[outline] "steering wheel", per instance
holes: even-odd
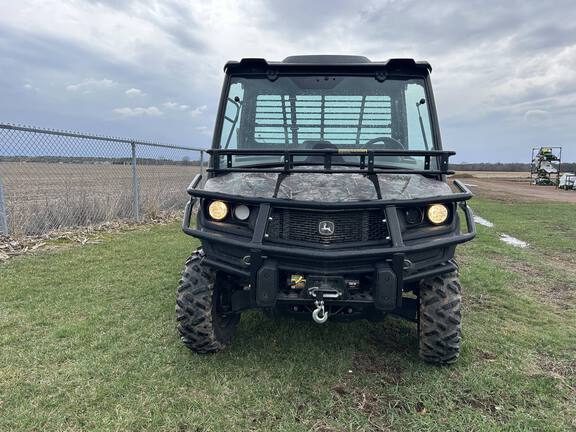
[[[404,144],[397,140],[391,137],[385,136],[380,136],[382,137],[377,137],[369,140],[365,143],[366,147],[370,147],[379,142],[381,142],[389,149],[396,149],[407,150],[407,148]]]

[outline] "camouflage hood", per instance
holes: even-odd
[[[341,202],[373,200],[378,200],[376,189],[371,180],[362,174],[332,174],[310,173],[293,173],[284,178],[278,191],[277,198],[304,201]],[[451,188],[444,182],[427,178],[418,174],[378,174],[378,180],[383,200],[399,200],[443,196],[452,194]],[[230,173],[225,175],[207,179],[204,190],[246,197],[273,198],[279,173]]]

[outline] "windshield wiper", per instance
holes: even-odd
[[[421,98],[416,104],[417,109],[419,118],[420,127],[426,150],[429,150],[429,148],[423,123],[422,117],[420,111],[420,105],[422,105],[426,102],[424,98]]]
[[[233,104],[237,108],[235,113],[234,118],[231,118],[225,115],[224,114],[224,119],[229,121],[231,124],[230,131],[227,138],[224,149],[228,149],[236,123],[237,123],[240,115],[241,105],[240,98],[237,96],[233,99],[229,97],[226,99]]]

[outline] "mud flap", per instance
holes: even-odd
[[[382,266],[377,268],[376,281],[373,295],[374,299],[375,308],[379,310],[392,310],[396,308],[397,296],[397,279],[393,270],[386,266]]]
[[[267,262],[261,266],[257,273],[256,284],[256,302],[258,306],[265,307],[274,307],[278,293],[278,272],[275,263]]]

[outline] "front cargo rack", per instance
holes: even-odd
[[[454,174],[449,168],[448,160],[450,156],[455,155],[455,151],[425,150],[401,150],[393,149],[379,150],[355,148],[294,149],[281,150],[259,149],[213,149],[206,151],[213,156],[211,166],[207,171],[217,174],[235,172],[285,173],[322,173],[326,174],[341,173],[348,174],[352,173],[371,174],[410,174],[439,175]],[[379,165],[374,159],[379,156],[413,158],[420,157],[424,158],[423,169],[406,169],[385,165]],[[235,160],[234,156],[241,157],[249,157],[274,156],[278,157],[278,161],[251,161],[250,165],[240,166],[234,164]],[[342,160],[344,156],[348,158],[357,157],[357,163]],[[308,157],[304,160],[296,161],[294,157],[304,157]],[[432,166],[433,157],[437,161],[433,170]]]

